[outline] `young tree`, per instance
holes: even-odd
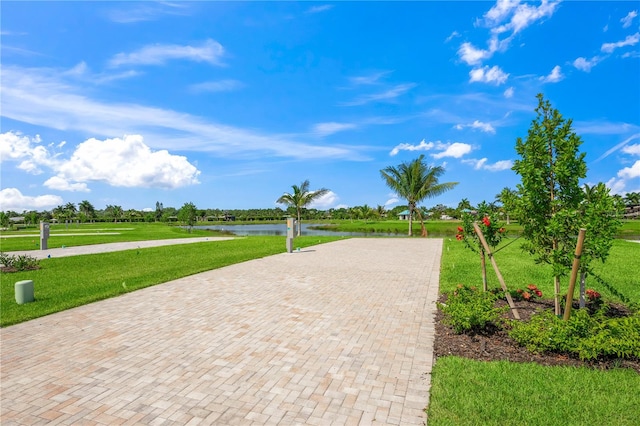
[[[313,191],[309,191],[309,180],[305,180],[300,186],[292,185],[293,193],[285,193],[276,201],[277,203],[287,205],[295,209],[297,214],[297,236],[301,236],[301,213],[303,209],[314,201],[328,193],[330,189],[323,188]]]
[[[440,195],[456,186],[459,182],[453,182],[439,183],[437,179],[444,174],[445,170],[442,166],[430,166],[424,163],[424,154],[410,162],[405,162],[396,167],[390,166],[380,171],[381,176],[389,188],[391,188],[398,196],[407,200],[409,212],[409,228],[408,235],[412,236],[412,221],[414,212],[418,213],[421,224],[422,236],[426,236],[426,232],[423,215],[416,208],[418,203],[427,198],[431,198]]]
[[[188,225],[188,232],[191,233],[192,228],[195,224],[197,219],[197,211],[196,206],[191,202],[189,202],[184,204],[178,212],[178,219],[182,222]]]
[[[521,158],[514,163],[513,170],[521,176],[521,182],[518,186],[520,197],[517,203],[516,215],[523,228],[523,248],[536,257],[536,261],[551,264],[553,269],[555,294],[555,313],[560,316],[560,277],[566,274],[571,265],[577,235],[582,222],[578,211],[584,195],[578,181],[586,176],[585,154],[578,151],[582,140],[572,129],[572,119],[565,120],[557,110],[552,108],[550,102],[544,99],[543,94],[538,94],[537,116],[529,129],[526,141],[518,138],[516,142],[516,151]]]

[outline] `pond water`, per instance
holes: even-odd
[[[193,228],[202,229],[206,229],[231,232],[235,235],[242,236],[254,236],[258,235],[281,236],[286,236],[287,227],[285,222],[277,224],[248,224],[235,225],[231,224],[215,225],[208,225],[196,226]],[[319,224],[307,223],[302,223],[301,236],[340,236],[363,237],[402,237],[407,235],[405,234],[384,233],[370,232],[366,233],[362,232],[354,232],[334,231],[311,229],[309,228]]]

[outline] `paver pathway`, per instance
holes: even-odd
[[[423,410],[428,402],[433,351],[435,302],[437,298],[442,239],[349,239],[225,267],[1,329],[1,425],[26,424],[209,424],[232,425],[264,424],[357,425],[383,424],[420,425],[427,421]]]

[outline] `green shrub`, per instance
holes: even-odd
[[[596,325],[591,336],[579,342],[577,349],[580,359],[594,359],[600,356],[606,357],[613,356],[620,358],[640,358],[640,314],[637,313],[632,316],[619,318],[612,318]]]
[[[0,252],[0,265],[2,265],[2,272],[13,272],[40,269],[39,260],[34,257],[27,255],[18,255],[18,256]]]
[[[443,322],[453,328],[455,333],[459,334],[467,332],[480,333],[487,330],[491,327],[500,327],[502,320],[502,314],[508,310],[508,307],[499,308],[495,307],[495,301],[500,297],[494,293],[478,291],[475,287],[464,286],[460,285],[454,292],[447,294],[447,299],[446,303],[438,303],[438,308],[443,312],[444,316]]]
[[[589,314],[588,310],[582,309],[575,312],[568,321],[564,321],[549,311],[542,311],[533,315],[528,322],[512,322],[512,327],[509,334],[517,343],[535,353],[548,352],[554,352],[567,353],[579,356],[582,360],[592,360],[597,358],[614,356],[622,358],[640,357],[640,315],[621,318],[607,318],[604,314],[606,310],[601,310],[593,315]]]

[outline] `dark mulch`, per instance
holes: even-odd
[[[482,361],[507,360],[513,362],[533,362],[548,366],[582,366],[599,369],[624,368],[632,368],[640,374],[640,359],[630,360],[610,359],[591,361],[582,361],[578,358],[563,354],[553,353],[535,354],[520,346],[510,338],[504,330],[494,329],[482,334],[455,334],[451,328],[442,323],[443,313],[438,309],[435,319],[435,328],[436,334],[434,352],[436,357],[451,355]],[[541,309],[553,309],[553,300],[516,301],[515,303],[522,321],[530,318],[532,314]],[[629,314],[625,307],[616,305],[610,311],[610,315],[623,316]],[[440,302],[444,302],[447,296],[441,295]]]
[[[36,266],[20,269],[14,267],[4,266],[0,266],[0,272],[5,273],[11,273],[23,271],[36,270],[40,269],[40,266]]]

